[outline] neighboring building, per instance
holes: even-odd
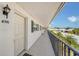
[[[58,28],[53,28],[49,30],[51,30],[61,32],[68,32],[74,30],[72,29],[60,28],[56,29]]]

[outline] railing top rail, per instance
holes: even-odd
[[[77,55],[79,55],[79,51],[74,48],[68,44],[66,43],[62,40],[54,35],[49,31],[48,32],[56,38],[58,38],[56,39],[63,43],[69,48],[71,49],[69,50],[71,50]]]

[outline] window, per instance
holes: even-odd
[[[37,24],[33,21],[31,21],[31,32],[38,31],[39,31],[39,24]]]
[[[40,25],[36,24],[36,30],[39,31],[39,26]]]
[[[33,27],[34,23],[35,22],[31,21],[31,32],[34,32],[34,28]]]

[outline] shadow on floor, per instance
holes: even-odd
[[[31,55],[26,53],[22,56],[33,56]]]

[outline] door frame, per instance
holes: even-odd
[[[27,21],[27,17],[23,16],[24,15],[20,12],[16,10],[15,9],[14,16],[16,14],[22,17],[23,19],[24,17],[24,49],[23,50],[26,50],[27,44],[26,40],[27,42],[27,32],[28,34],[26,27],[27,26],[26,23],[27,25],[26,19]],[[15,52],[15,46],[14,48],[14,52]],[[21,52],[19,54],[23,52],[22,50]],[[16,53],[14,53],[14,54],[15,54]]]

